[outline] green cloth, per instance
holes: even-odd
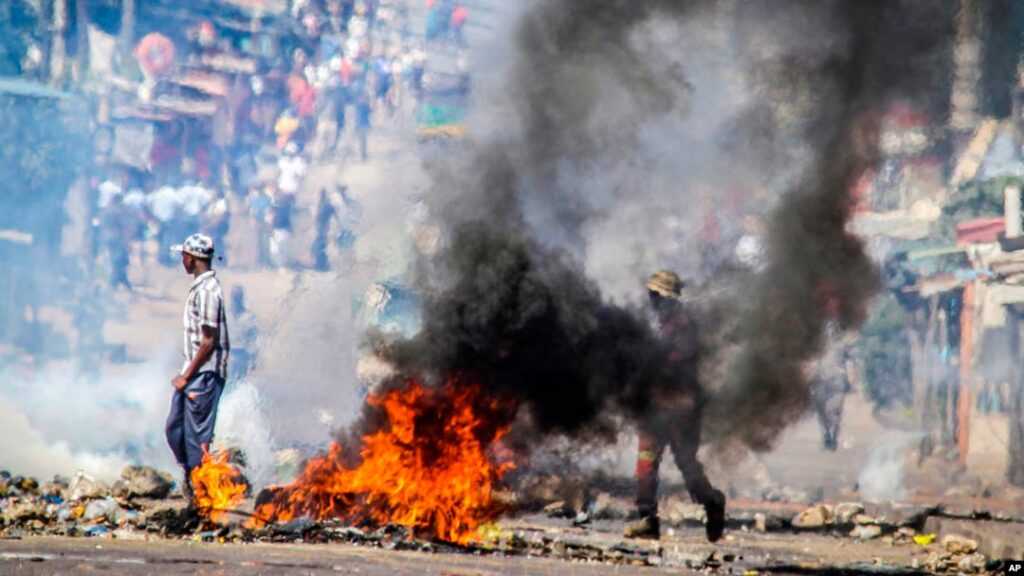
[[[417,121],[421,127],[432,128],[449,125],[461,124],[464,114],[463,110],[457,107],[423,104],[417,112]]]

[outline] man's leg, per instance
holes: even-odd
[[[666,445],[664,435],[660,434],[655,430],[641,428],[638,432],[638,447],[636,468],[637,488],[637,496],[636,503],[640,519],[636,522],[627,526],[625,532],[626,537],[637,537],[658,538],[660,534],[659,520],[657,514],[657,497],[658,475],[660,464],[660,459]]]
[[[185,465],[186,461],[184,439],[184,403],[185,397],[183,393],[179,391],[175,391],[172,397],[170,409],[165,428],[165,436],[177,462],[181,465]]]
[[[833,392],[829,382],[825,381],[817,381],[812,384],[812,403],[821,429],[823,450],[835,451],[837,447],[836,438],[833,433],[837,428],[836,420],[832,406],[835,401]]]
[[[658,509],[657,498],[658,477],[661,455],[665,448],[666,444],[662,438],[657,435],[642,431],[639,435],[636,469],[637,487],[637,498],[636,502],[638,511],[642,517],[651,516],[657,516]]]
[[[201,464],[203,456],[209,449],[209,445],[212,441],[218,404],[223,388],[223,379],[211,372],[202,372],[193,379],[186,388],[185,440],[187,464],[190,471]]]
[[[831,451],[836,451],[838,447],[838,436],[841,425],[845,394],[838,390],[826,403],[826,410],[828,421],[828,434],[831,440],[831,444],[827,447]]]
[[[724,529],[725,513],[725,494],[714,488],[707,477],[703,466],[697,457],[700,441],[701,422],[699,414],[695,413],[682,419],[678,428],[674,430],[671,439],[671,447],[676,463],[684,478],[686,487],[692,499],[704,507],[707,515],[706,532],[709,541],[714,542],[720,538]]]
[[[192,502],[192,490],[187,462],[187,454],[185,438],[185,415],[186,411],[185,404],[186,398],[184,392],[176,390],[172,397],[171,405],[165,428],[165,435],[176,461],[184,469],[184,479],[182,485],[182,493],[188,501]]]

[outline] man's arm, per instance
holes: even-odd
[[[219,334],[219,330],[215,327],[203,325],[201,342],[197,352],[190,363],[182,374],[187,381],[193,378],[198,371],[212,356],[215,349]]]
[[[846,339],[843,355],[843,366],[846,378],[846,392],[850,392],[853,389],[863,389],[861,360],[856,338],[851,336]]]
[[[184,372],[174,380],[175,387],[179,390],[184,389],[188,382],[206,362],[211,357],[216,345],[219,330],[215,327],[204,325],[202,327],[202,340],[196,354]],[[200,447],[204,454],[209,454],[209,445],[201,442]],[[186,394],[190,400],[195,400],[199,392],[190,392]]]
[[[171,382],[177,390],[183,390],[189,380],[193,378],[204,364],[211,358],[216,347],[219,337],[218,320],[222,304],[221,299],[209,293],[205,292],[200,294],[198,302],[202,338],[198,350],[183,372]]]
[[[211,357],[215,348],[219,334],[219,330],[214,327],[204,325],[202,328],[202,337],[201,342],[196,354],[184,371],[172,380],[172,385],[179,391],[184,389],[187,385],[188,381],[192,379],[198,371]]]

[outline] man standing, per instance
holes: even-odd
[[[361,160],[365,162],[368,158],[368,135],[371,128],[372,101],[364,82],[354,89],[355,94],[355,101],[354,105],[355,113],[355,133],[358,140]]]
[[[134,238],[135,226],[132,215],[124,203],[123,194],[117,193],[110,198],[107,205],[103,210],[101,218],[102,232],[109,256],[111,269],[110,286],[113,291],[122,287],[130,291],[132,287],[127,275],[130,259],[131,244]]]
[[[321,188],[315,215],[315,239],[312,246],[312,257],[314,270],[325,272],[330,269],[330,265],[328,251],[330,226],[332,221],[337,218],[337,211],[327,193],[326,189]]]
[[[845,396],[850,392],[857,373],[856,363],[857,357],[853,336],[845,334],[839,320],[839,300],[835,286],[827,284],[818,289],[817,297],[825,317],[822,354],[806,366],[811,386],[811,399],[821,427],[823,448],[827,451],[836,451],[838,447],[838,438],[842,417]]]
[[[717,541],[723,533],[725,516],[725,495],[711,485],[697,456],[700,441],[703,395],[698,380],[698,361],[699,351],[697,325],[680,300],[683,283],[675,272],[663,270],[652,275],[647,284],[650,302],[656,315],[660,337],[668,347],[669,372],[677,377],[679,385],[671,390],[660,392],[652,399],[650,413],[639,426],[639,441],[636,472],[638,485],[637,504],[640,519],[626,527],[625,536],[635,538],[660,538],[660,526],[657,510],[657,486],[661,455],[667,446],[671,448],[675,461],[684,478],[687,489],[693,499],[704,506],[707,515],[706,532],[709,541]]]
[[[838,438],[841,422],[845,397],[851,390],[851,375],[855,370],[854,364],[855,354],[851,340],[842,333],[838,320],[830,319],[825,323],[825,350],[810,366],[811,393],[812,401],[822,431],[822,445],[824,450],[835,452],[838,447]]]
[[[166,426],[166,437],[177,461],[185,469],[185,496],[192,501],[191,473],[202,461],[212,440],[218,404],[226,379],[229,351],[229,341],[225,307],[221,287],[212,267],[214,243],[207,235],[193,234],[181,245],[172,247],[172,251],[181,252],[183,269],[194,277],[186,301],[183,319],[185,363],[180,373],[172,379],[174,393]]]

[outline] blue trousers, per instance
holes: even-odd
[[[224,380],[214,372],[204,371],[194,376],[183,390],[174,392],[165,429],[167,441],[178,463],[188,472],[201,464],[203,454],[201,444],[208,444],[212,442],[218,405],[224,386]],[[188,398],[188,394],[194,392],[198,394],[194,400]]]

